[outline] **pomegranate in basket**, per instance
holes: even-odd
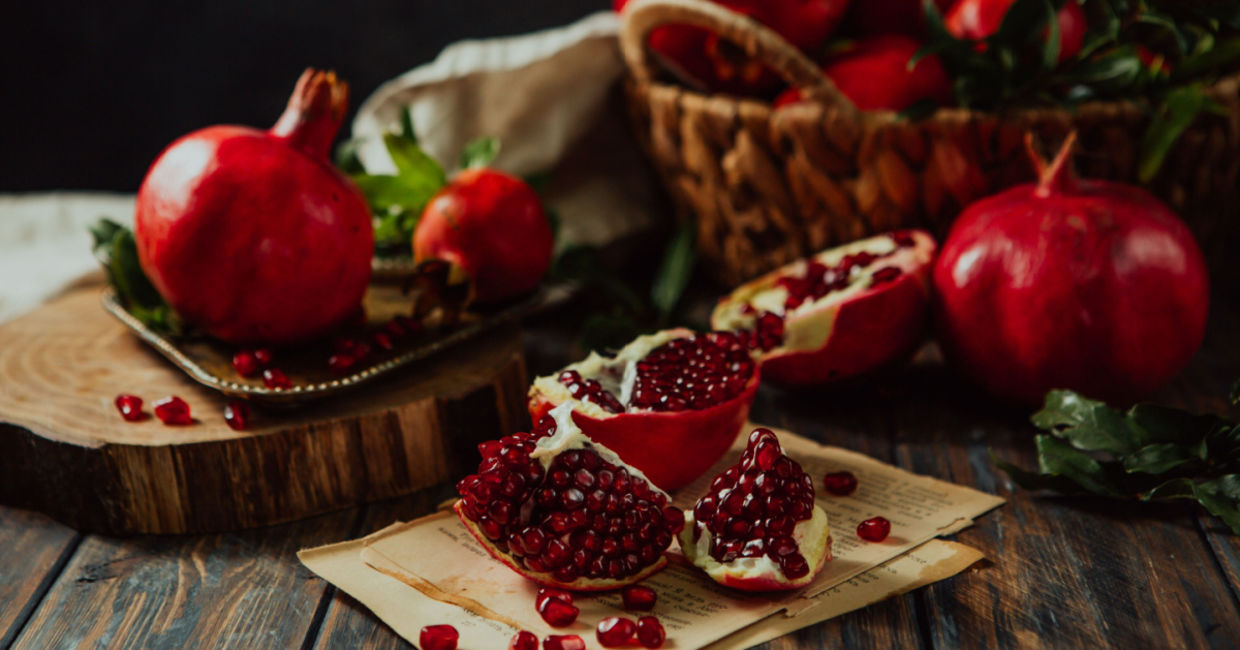
[[[922,45],[915,40],[901,34],[884,34],[861,39],[845,50],[827,61],[823,67],[823,72],[860,110],[903,110],[922,100],[932,100],[939,105],[951,104],[952,99],[950,78],[938,58],[933,55],[922,58],[910,69],[908,64]],[[794,88],[779,95],[773,104],[777,107],[802,100],[801,92]]]

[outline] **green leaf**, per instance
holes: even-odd
[[[400,136],[416,145],[419,141],[413,123],[411,107],[406,107],[400,114]]]
[[[1078,484],[1062,476],[1042,474],[1028,471],[1020,467],[997,458],[992,450],[990,454],[993,463],[1007,474],[1016,484],[1025,489],[1036,490],[1042,489],[1055,491],[1064,494],[1088,494]]]
[[[1042,0],[1044,15],[1043,19],[1047,26],[1047,33],[1042,50],[1042,67],[1047,70],[1052,70],[1056,67],[1061,48],[1061,34],[1055,8],[1048,0]],[[1070,2],[1075,0],[1066,0]]]
[[[489,166],[498,154],[500,147],[499,139],[490,136],[486,136],[471,141],[465,145],[460,158],[460,169]]]
[[[1034,439],[1039,455],[1039,467],[1042,474],[1061,476],[1074,482],[1082,488],[1090,492],[1111,496],[1120,496],[1124,494],[1112,484],[1103,466],[1093,458],[1052,435],[1040,434]]]
[[[1233,384],[1230,392],[1229,399],[1232,405],[1240,406],[1240,379],[1237,379]]]
[[[334,154],[335,166],[347,175],[363,174],[365,170],[358,154],[359,141],[355,139],[345,139],[336,148]]]
[[[446,183],[446,175],[441,165],[427,154],[418,146],[417,141],[398,135],[389,133],[383,136],[385,145],[398,171],[397,175],[411,185],[434,185],[436,189]]]
[[[1138,170],[1138,178],[1143,182],[1149,182],[1156,176],[1166,157],[1180,136],[1192,123],[1209,102],[1203,88],[1199,85],[1191,85],[1173,90],[1166,98],[1160,111],[1155,115],[1147,129],[1142,140]]]
[[[432,183],[411,183],[399,176],[362,174],[351,177],[367,200],[377,217],[382,218],[396,208],[400,211],[412,211],[420,214],[421,210],[440,187]]]
[[[171,334],[181,334],[184,329],[183,323],[166,303],[144,273],[140,265],[134,235],[130,229],[106,218],[101,218],[89,227],[92,236],[94,257],[103,265],[110,284],[116,291],[121,304],[138,320],[154,330]]]
[[[1223,521],[1236,535],[1240,535],[1240,474],[1230,474],[1199,483],[1195,486],[1194,493],[1197,500],[1206,510]]]
[[[1124,457],[1123,462],[1124,469],[1129,473],[1142,472],[1152,474],[1162,474],[1174,469],[1188,465],[1197,461],[1196,454],[1191,452],[1183,445],[1172,443],[1158,443],[1143,447],[1132,454]]]
[[[664,319],[671,314],[682,295],[691,277],[696,255],[695,244],[695,228],[692,220],[686,219],[681,222],[676,233],[669,244],[651,289],[651,299],[656,309]]]
[[[1047,394],[1043,409],[1034,414],[1031,419],[1034,425],[1069,441],[1076,448],[1088,451],[1103,451],[1115,454],[1126,454],[1135,450],[1138,446],[1125,415],[1101,402],[1088,399],[1074,392],[1065,390],[1053,390]]]
[[[1163,500],[1189,498],[1195,498],[1195,485],[1190,479],[1184,478],[1180,478],[1164,482],[1158,485],[1141,495],[1142,500]]]

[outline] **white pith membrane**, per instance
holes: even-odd
[[[785,329],[782,344],[759,354],[770,356],[798,351],[816,350],[822,347],[830,336],[838,305],[870,289],[874,272],[885,267],[897,267],[905,274],[929,263],[933,253],[933,246],[926,247],[927,234],[908,230],[914,241],[914,246],[901,248],[889,233],[850,243],[789,264],[740,287],[715,307],[711,318],[712,330],[752,330],[761,312],[767,312],[784,317]],[[808,299],[785,313],[784,306],[789,294],[786,288],[777,284],[779,278],[787,276],[804,276],[811,259],[829,267],[835,267],[847,256],[862,252],[882,256],[864,267],[856,266],[850,269],[848,286],[829,292],[817,299]],[[752,307],[752,313],[745,313],[747,305]]]
[[[794,525],[792,537],[809,566],[809,572],[801,578],[790,580],[786,578],[778,564],[767,554],[756,557],[739,557],[726,564],[717,561],[710,554],[712,539],[711,532],[703,526],[697,541],[693,540],[693,529],[698,526],[691,509],[685,512],[685,526],[679,537],[682,552],[689,561],[703,570],[716,582],[724,583],[726,579],[759,582],[766,579],[793,587],[809,583],[817,574],[822,564],[829,559],[830,538],[828,517],[823,509],[815,503],[810,519],[803,520]]]
[[[606,447],[593,441],[584,434],[571,418],[574,404],[567,402],[555,407],[548,413],[556,423],[556,430],[553,435],[541,438],[536,441],[535,450],[530,454],[530,458],[538,461],[546,472],[557,455],[573,449],[590,449],[597,453],[604,462],[626,468],[630,475],[639,478],[648,483],[652,492],[657,492],[668,497],[668,502],[671,502],[670,495],[660,489],[637,468],[626,465],[617,454]],[[529,512],[522,512],[527,517]]]

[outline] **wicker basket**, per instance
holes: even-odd
[[[705,0],[640,0],[626,8],[620,42],[630,73],[625,89],[640,141],[680,210],[696,215],[700,255],[719,280],[731,286],[774,267],[838,243],[899,227],[923,226],[941,237],[961,208],[975,199],[1034,177],[1022,141],[1029,130],[1046,142],[1056,143],[1074,129],[1080,134],[1075,163],[1082,175],[1136,183],[1139,142],[1150,117],[1133,103],[1087,103],[1075,109],[1037,109],[1001,114],[943,108],[921,121],[908,121],[889,111],[860,111],[801,53],[763,25]],[[1240,241],[1240,80],[1229,76],[1209,91],[1227,109],[1224,115],[1202,116],[1182,135],[1149,188],[1179,212],[1192,227],[1216,271],[1238,275],[1234,261],[1225,258]],[[659,67],[644,45],[649,31],[664,24],[693,24],[712,30],[763,61],[811,100],[776,110],[763,101],[702,93],[658,78]]]

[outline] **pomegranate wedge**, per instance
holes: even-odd
[[[669,496],[652,485],[642,472],[626,465],[613,451],[588,439],[573,422],[570,404],[562,405],[540,420],[532,433],[519,433],[479,445],[483,459],[476,474],[465,477],[456,485],[462,498],[453,506],[464,525],[491,555],[525,577],[547,586],[577,591],[612,590],[641,580],[666,566],[665,552],[684,524],[684,513],[669,504]]]
[[[744,424],[760,378],[751,354],[735,332],[697,334],[685,329],[672,329],[637,338],[611,358],[595,354],[552,375],[536,379],[529,393],[530,414],[535,423],[555,406],[571,404],[573,420],[588,437],[616,452],[625,462],[645,473],[658,487],[671,492],[699,477],[727,451]]]
[[[785,385],[820,384],[869,373],[907,358],[924,338],[928,316],[929,272],[937,245],[928,234],[917,229],[888,233],[834,248],[788,265],[744,285],[718,303],[710,320],[715,330],[734,330],[755,351],[765,377]]]

